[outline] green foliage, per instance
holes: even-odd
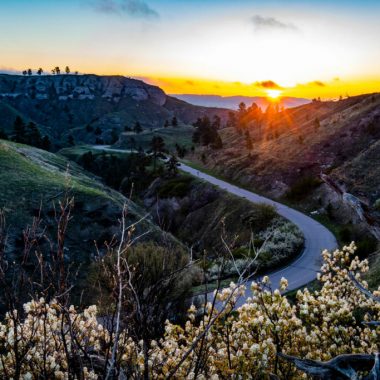
[[[259,231],[268,228],[273,220],[277,215],[275,208],[273,206],[265,204],[257,204],[254,210],[247,215],[242,218],[243,223],[254,231]]]
[[[153,178],[147,171],[147,167],[151,164],[151,158],[145,154],[135,153],[124,155],[107,154],[104,152],[95,154],[93,151],[88,151],[76,158],[77,163],[81,165],[85,169],[103,178],[106,184],[114,189],[119,190],[126,195],[129,195],[133,183],[135,190],[139,191],[149,185]]]
[[[290,200],[294,201],[298,201],[303,199],[307,196],[317,187],[322,183],[320,179],[314,177],[308,176],[300,179],[294,183],[286,194],[286,197]]]
[[[210,145],[213,149],[222,149],[223,145],[222,141],[218,132],[218,130],[220,127],[220,118],[214,117],[212,124],[209,117],[205,116],[202,118],[198,118],[196,122],[193,125],[195,129],[192,140],[194,143],[198,143],[202,145],[206,146]]]
[[[372,253],[377,250],[378,243],[376,239],[360,230],[354,225],[346,225],[341,227],[338,231],[338,235],[340,240],[343,244],[348,244],[355,240],[357,248],[356,253],[361,259],[368,257]]]
[[[165,182],[158,190],[158,195],[160,198],[179,197],[183,197],[187,195],[190,189],[191,185],[193,181],[193,178],[189,176],[183,176],[171,179]]]

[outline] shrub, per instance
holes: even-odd
[[[165,182],[158,190],[158,196],[162,198],[179,197],[183,197],[187,195],[193,182],[193,178],[189,176],[184,176],[177,178],[173,178]]]
[[[267,204],[258,204],[255,206],[255,210],[247,215],[243,216],[242,220],[243,224],[249,227],[254,231],[260,231],[264,230],[269,227],[273,220],[277,215],[275,207]]]
[[[349,278],[349,271],[359,282],[362,274],[368,271],[368,263],[353,257],[356,247],[352,244],[332,253],[324,251],[320,279],[323,287],[313,294],[307,288],[298,291],[293,305],[281,292],[287,289],[287,279],[281,279],[279,289],[269,291],[270,281],[266,275],[261,282],[253,282],[250,287],[250,296],[243,305],[234,309],[237,300],[245,291],[245,286],[232,283],[217,294],[216,309],[211,303],[205,304],[200,317],[195,306],[190,307],[186,324],[182,326],[168,322],[165,325],[165,335],[159,340],[136,340],[130,326],[126,325],[118,337],[117,353],[113,365],[120,377],[161,379],[166,378],[184,379],[205,378],[247,378],[261,379],[274,378],[290,380],[306,378],[299,370],[277,355],[281,353],[311,360],[327,361],[341,354],[378,353],[379,331],[361,323],[363,315],[365,320],[379,317],[379,308],[377,303],[362,294]],[[0,370],[4,378],[38,378],[61,379],[79,377],[85,379],[105,378],[111,358],[110,348],[115,337],[103,325],[107,320],[97,317],[97,310],[94,305],[80,313],[73,305],[68,311],[63,310],[56,300],[49,302],[41,299],[25,304],[25,317],[19,318],[15,312],[10,311],[0,326]]]
[[[322,182],[320,179],[313,177],[309,176],[300,179],[293,184],[286,194],[286,198],[290,200],[297,201],[304,199],[306,196],[310,194],[312,190],[319,186]]]

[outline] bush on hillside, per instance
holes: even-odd
[[[304,177],[295,182],[290,188],[286,194],[286,198],[293,201],[298,201],[303,199],[309,195],[315,188],[319,186],[322,182],[320,179],[313,177]]]

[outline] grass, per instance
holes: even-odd
[[[0,140],[0,185],[2,189],[0,196],[0,207],[4,208],[9,211],[9,216],[12,221],[25,221],[30,214],[31,209],[38,208],[40,204],[55,198],[67,189],[78,199],[89,200],[98,197],[122,204],[122,197],[113,192],[107,191],[105,187],[92,178],[88,176],[75,164],[60,156],[23,145]]]
[[[133,138],[137,147],[141,146],[144,150],[148,150],[150,147],[150,142],[154,136],[158,136],[162,137],[165,143],[166,148],[170,151],[175,151],[175,145],[185,146],[188,150],[192,145],[192,136],[194,129],[192,126],[185,126],[162,128],[151,131],[144,131],[143,133],[139,134],[132,133],[123,135],[123,139],[121,144],[119,144],[121,148],[130,148],[129,138]]]

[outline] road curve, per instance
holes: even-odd
[[[285,205],[241,188],[207,174],[191,167],[185,164],[181,163],[179,168],[183,171],[208,182],[232,194],[246,199],[251,202],[268,204],[274,206],[279,214],[293,223],[301,230],[304,236],[304,249],[301,255],[287,266],[275,272],[269,273],[272,288],[277,288],[282,277],[285,277],[288,281],[288,290],[294,290],[306,284],[315,279],[322,263],[321,253],[324,249],[333,250],[338,247],[336,239],[332,233],[324,226],[310,217],[300,212]],[[119,149],[113,149],[107,146],[94,146],[95,149],[125,153],[130,151]],[[250,297],[250,288],[246,292],[246,297]],[[244,298],[239,300],[238,304],[243,304]]]
[[[251,202],[268,204],[274,206],[279,214],[293,223],[301,230],[304,236],[304,249],[301,255],[287,266],[277,271],[268,274],[270,278],[272,288],[277,288],[281,279],[284,276],[289,282],[288,290],[293,290],[302,286],[315,279],[322,263],[321,252],[325,249],[332,250],[336,249],[338,245],[334,236],[328,229],[318,222],[310,217],[300,212],[285,205],[241,188],[197,170],[187,165],[181,163],[180,168],[181,170],[210,183],[232,194],[246,199]],[[246,297],[250,297],[250,288],[246,292]],[[243,303],[245,299],[240,299],[239,304]]]

